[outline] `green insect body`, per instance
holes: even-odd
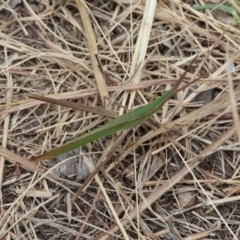
[[[77,139],[70,142],[60,147],[38,156],[32,159],[34,161],[40,161],[46,159],[50,159],[61,155],[77,148],[85,145],[98,139],[115,133],[121,130],[132,128],[142,123],[160,109],[162,106],[176,91],[175,89],[171,89],[163,94],[163,95],[154,101],[144,106],[142,106],[134,110],[115,119],[110,121],[103,125],[93,130]]]
[[[177,92],[184,89],[200,78],[198,78],[192,81],[180,88],[179,87],[184,78],[195,60],[197,55],[190,63],[185,71],[182,75],[178,80],[174,88],[166,92],[160,97],[154,101],[146,105],[140,107],[113,120],[112,120],[101,126],[93,130],[77,139],[70,142],[60,147],[33,158],[30,160],[35,161],[39,161],[59,156],[77,148],[85,145],[96,140],[107,136],[115,133],[121,130],[132,128],[143,123],[147,119],[150,117],[160,109],[166,101],[170,98]],[[61,101],[58,102],[61,104]]]

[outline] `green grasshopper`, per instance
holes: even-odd
[[[177,92],[184,89],[194,82],[200,79],[198,78],[192,81],[181,88],[177,89],[185,77],[196,58],[196,56],[190,63],[186,70],[177,82],[174,88],[166,92],[160,97],[154,101],[146,105],[140,107],[113,120],[110,121],[101,126],[100,126],[86,134],[77,139],[63,145],[57,148],[43,154],[32,158],[31,161],[39,161],[52,158],[57,157],[68,152],[77,148],[85,145],[96,140],[107,136],[115,133],[121,130],[132,128],[136,127],[136,126],[141,124],[147,119],[157,112],[164,104],[167,101]],[[48,98],[41,97],[45,102]],[[60,106],[62,101],[59,101]],[[31,94],[30,97],[34,97]]]

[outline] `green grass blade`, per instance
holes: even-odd
[[[192,7],[196,10],[201,11],[211,9],[217,9],[221,10],[230,14],[233,14],[231,13],[235,10],[230,6],[215,4],[207,4],[205,5]]]
[[[236,22],[239,28],[240,28],[240,19],[239,15],[232,6],[230,6],[222,4],[221,5],[217,4],[207,4],[202,6],[198,6],[192,7],[196,10],[201,11],[209,9],[218,9],[223,11],[232,15],[232,16]]]

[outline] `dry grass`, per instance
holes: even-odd
[[[215,15],[215,11],[197,12],[190,7],[197,2],[183,3],[179,0],[167,1],[135,1],[131,4],[122,4],[123,0],[107,1],[89,1],[77,4],[73,1],[56,1],[55,5],[48,5],[48,0],[38,3],[24,0],[14,7],[13,1],[4,1],[0,7],[0,84],[1,104],[0,113],[1,133],[0,164],[1,206],[0,239],[171,239],[239,239],[240,234],[239,215],[240,208],[239,151],[240,126],[238,113],[240,96],[238,81],[239,71],[240,31],[235,25],[229,25],[231,15]],[[101,113],[101,107],[118,115],[141,105],[146,104],[171,88],[190,62],[198,53],[198,57],[184,82],[203,76],[195,85],[190,95],[185,91],[166,103],[161,110],[141,126],[94,142],[61,158],[35,165],[29,159],[73,139],[107,120],[107,118],[95,113],[58,106],[28,99],[29,92],[98,108]],[[89,169],[97,172],[75,202],[71,202],[71,198],[88,177]],[[235,70],[227,71],[231,63],[235,63]],[[197,94],[203,101],[195,100]],[[101,73],[99,61],[105,73]]]

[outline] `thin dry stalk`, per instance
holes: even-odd
[[[103,75],[99,67],[97,59],[98,55],[98,50],[94,32],[93,31],[89,17],[87,11],[87,6],[81,1],[76,0],[75,2],[78,7],[86,35],[87,40],[89,48],[92,64],[92,66],[95,77],[99,90],[100,95],[104,106],[107,106],[109,97],[107,86]]]

